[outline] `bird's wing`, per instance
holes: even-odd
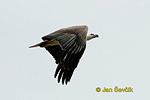
[[[49,40],[53,39],[57,40],[60,44],[60,45],[51,46],[47,47],[46,48],[55,59],[57,64],[58,64],[57,69],[56,69],[54,77],[57,77],[58,72],[59,73],[58,77],[58,81],[59,83],[61,78],[62,80],[62,84],[69,82],[74,71],[74,70],[77,66],[80,59],[83,54],[86,47],[86,41],[87,31],[87,27],[76,27],[72,29],[62,29],[55,32],[46,36],[42,37],[43,40]]]

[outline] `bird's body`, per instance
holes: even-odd
[[[96,37],[98,37],[98,35],[96,34],[91,34],[87,36],[88,28],[87,26],[71,26],[73,27],[63,28],[54,32],[43,37],[42,36],[43,42],[40,43],[32,46],[30,46],[30,48],[40,46],[40,47],[44,47],[55,59],[56,60],[56,64],[58,64],[54,77],[56,78],[58,73],[59,73],[58,77],[58,81],[59,83],[61,78],[62,79],[62,83],[63,85],[65,81],[66,85],[70,80],[75,68],[77,67],[79,61],[83,54],[86,47],[86,41]]]

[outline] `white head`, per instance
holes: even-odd
[[[87,40],[90,40],[94,38],[99,37],[98,34],[91,34],[93,33],[87,35]]]

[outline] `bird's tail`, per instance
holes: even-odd
[[[30,48],[37,47],[41,45],[41,43],[38,43],[38,44],[28,47]]]
[[[29,48],[38,47],[38,46],[41,47],[47,47],[49,43],[49,41],[44,41],[42,42],[37,44],[29,47]]]

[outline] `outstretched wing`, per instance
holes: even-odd
[[[75,26],[73,27],[72,27],[61,29],[53,33],[46,36],[42,37],[43,40],[49,40],[54,39],[60,43],[60,45],[50,46],[46,47],[46,51],[47,49],[51,55],[55,58],[56,62],[57,65],[58,63],[57,69],[56,69],[54,77],[56,78],[58,74],[58,81],[59,83],[62,78],[62,83],[63,85],[65,81],[66,85],[70,80],[75,68],[77,67],[79,61],[83,54],[86,47],[86,38],[88,29],[87,26]]]

